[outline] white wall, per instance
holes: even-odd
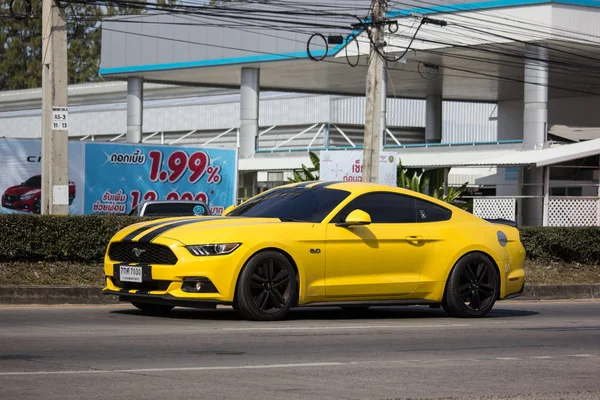
[[[572,126],[587,127],[600,127],[600,96],[589,97],[580,97],[556,99],[551,101],[548,106],[548,122],[550,127],[555,124]]]
[[[523,101],[506,101],[498,103],[498,140],[519,140],[523,139],[523,107],[524,109]]]
[[[589,96],[585,97],[578,97],[554,99],[550,100],[548,106],[548,127],[550,128],[554,125],[563,125],[579,127],[600,127],[600,96]],[[515,140],[523,138],[523,101],[507,101],[498,103],[498,140]]]

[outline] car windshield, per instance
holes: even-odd
[[[23,186],[38,188],[41,188],[41,176],[33,176],[24,182]]]
[[[278,218],[284,221],[311,222],[320,222],[341,202],[349,196],[350,192],[338,190],[321,188],[301,188],[292,187],[272,190],[242,204],[233,210],[228,216],[260,217],[265,218]]]

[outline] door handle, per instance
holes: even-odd
[[[411,236],[407,236],[405,239],[410,242],[414,242],[423,241],[424,239],[424,237],[423,236],[413,235]]]

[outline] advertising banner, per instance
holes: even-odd
[[[86,147],[85,165],[86,177],[85,214],[114,213],[119,214],[128,213],[142,201],[163,200],[202,200],[208,205],[212,214],[221,214],[226,207],[236,203],[237,167],[237,151],[233,149],[178,147],[129,144],[95,143],[87,142]]]
[[[0,186],[1,204],[0,213],[40,213],[41,199],[41,139],[1,139],[0,144],[0,163],[2,170],[0,176]],[[82,214],[84,209],[85,179],[85,153],[84,142],[68,142],[68,171],[69,183],[68,187],[69,195],[69,214]]]
[[[363,156],[363,150],[355,151],[337,150],[339,151],[320,151],[320,180],[327,181],[362,182]],[[397,173],[398,159],[395,153],[391,152],[381,152],[379,159],[379,183],[392,186],[397,186]]]

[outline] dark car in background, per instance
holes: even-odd
[[[139,204],[130,211],[129,216],[148,216],[169,217],[192,216],[206,216],[210,215],[209,207],[204,202],[200,201],[174,200],[166,200],[162,201],[147,201]]]
[[[2,197],[2,207],[18,211],[34,213],[39,214],[41,209],[41,175],[35,175],[18,185],[7,188]],[[76,187],[74,182],[69,181],[69,205],[71,205],[76,196]]]

